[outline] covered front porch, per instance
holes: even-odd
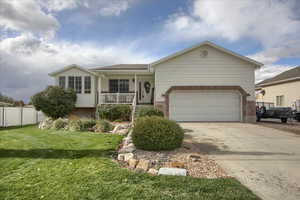
[[[134,105],[141,104],[145,104],[152,105],[154,100],[154,76],[149,72],[121,73],[121,72],[105,72],[99,73],[98,88],[97,90],[98,94],[98,101],[97,101],[99,105],[106,104],[130,104]]]

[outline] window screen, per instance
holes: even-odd
[[[65,88],[65,76],[60,76],[59,79],[59,86],[63,88]]]
[[[129,91],[129,80],[119,80],[119,92],[122,93],[128,93]]]
[[[118,80],[116,79],[110,79],[109,82],[109,92],[112,93],[117,93],[118,91]]]
[[[84,79],[84,83],[85,93],[91,93],[91,77],[89,76],[85,76]]]
[[[75,90],[75,86],[74,88],[75,84],[75,77],[73,76],[69,76],[68,79],[68,88],[71,88]]]
[[[114,79],[110,79],[109,82],[109,92],[112,93],[128,93],[129,91],[129,80],[127,79],[120,79],[122,80]]]
[[[75,89],[76,93],[81,93],[82,87],[82,80],[80,76],[76,76],[78,77],[75,77]]]

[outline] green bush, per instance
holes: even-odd
[[[171,150],[180,147],[182,143],[184,134],[183,129],[174,121],[169,120],[161,117],[154,116],[150,117],[143,117],[136,119],[132,134],[133,143],[137,148],[145,150]]]
[[[69,127],[69,131],[83,131],[82,127],[83,127],[82,123],[83,124],[81,120],[69,120],[68,127]]]
[[[87,119],[85,120],[81,120],[81,129],[82,131],[86,131],[92,128],[96,125],[96,120],[92,119]]]
[[[131,106],[129,105],[102,105],[98,107],[98,114],[101,120],[102,119],[106,119],[112,121],[119,120],[126,121],[130,121],[131,117]]]
[[[65,119],[59,118],[53,122],[52,128],[58,130],[63,129],[68,125],[68,121]]]
[[[143,106],[138,112],[138,117],[154,116],[156,116],[163,117],[164,115],[165,114],[161,111],[155,108],[151,107],[147,107],[143,108]]]
[[[65,89],[61,87],[55,86],[49,86],[43,91],[38,93],[31,97],[31,101],[35,108],[39,111],[41,110],[41,111],[49,117],[53,118],[54,119],[62,118],[68,115],[75,107],[75,105],[77,97],[75,92],[71,89]]]
[[[96,130],[103,132],[108,132],[112,130],[113,128],[113,126],[109,121],[105,120],[98,120],[96,124]]]

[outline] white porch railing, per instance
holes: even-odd
[[[136,102],[137,98],[137,95],[135,94],[133,99],[132,106],[131,121],[132,122],[134,122],[134,119],[136,110],[136,106],[137,100]]]
[[[132,104],[134,100],[135,94],[136,93],[101,93],[99,97],[99,103],[102,104]]]

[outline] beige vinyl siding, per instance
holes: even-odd
[[[59,77],[61,76],[65,76],[66,78],[66,87],[68,87],[68,76],[81,76],[82,78],[82,89],[80,94],[77,94],[77,98],[76,107],[95,107],[95,101],[96,93],[95,95],[96,87],[96,77],[90,74],[85,72],[78,69],[73,69],[75,68],[68,70],[61,73],[55,76],[55,84],[58,85],[59,85]],[[86,94],[85,92],[84,94],[84,76],[91,76],[91,93]]]
[[[211,86],[219,85],[223,86],[228,85],[235,85],[240,86],[250,95],[247,100],[255,100],[255,74],[254,76],[255,66],[247,62],[228,54],[207,45],[206,45],[162,63],[154,66],[155,72],[155,82],[156,90],[155,101],[164,101],[163,94],[172,86],[196,85]],[[201,51],[207,50],[208,54],[206,58],[201,57]]]
[[[282,106],[285,107],[292,107],[295,101],[300,99],[300,81],[295,81],[293,82],[283,83],[281,84],[264,87],[261,89],[265,90],[265,96],[259,95],[257,101],[264,102],[273,102],[276,106],[276,96],[283,96],[283,102]]]

